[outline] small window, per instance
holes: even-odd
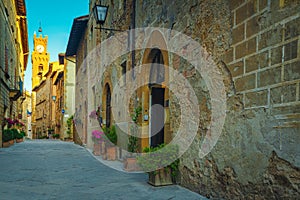
[[[43,72],[43,65],[39,65],[39,72]]]
[[[63,65],[64,63],[64,54],[59,54],[59,65]]]

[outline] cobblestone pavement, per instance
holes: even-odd
[[[131,200],[140,199],[158,199],[167,200],[172,199],[185,200],[183,199],[194,200],[205,199],[205,198],[184,188],[175,185],[171,186],[157,187],[150,186],[147,182],[147,174],[141,173],[127,173],[118,171],[108,167],[100,162],[86,149],[73,143],[51,140],[34,140],[16,144],[8,148],[0,148],[0,200],[29,199],[75,199],[86,200],[99,199],[103,200],[108,199],[116,200],[121,199]]]

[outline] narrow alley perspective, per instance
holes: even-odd
[[[128,199],[132,200],[145,199],[161,199],[196,200],[207,199],[195,193],[178,186],[164,187],[154,187],[147,184],[147,178],[146,174],[138,173],[131,173],[119,172],[104,165],[96,159],[84,148],[69,142],[63,142],[56,140],[37,140],[33,141],[28,141],[15,145],[10,148],[0,149],[0,174],[1,178],[0,183],[0,199],[12,200],[17,199],[23,200],[30,199],[70,199],[75,200],[90,199],[88,200],[97,199]]]
[[[70,0],[0,0],[0,200],[73,199],[129,200],[140,199],[167,200],[172,199],[257,200],[300,199],[300,0],[94,0],[78,1]]]

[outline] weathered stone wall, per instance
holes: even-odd
[[[87,134],[88,112],[87,101],[88,103],[88,77],[87,62],[85,62],[85,58],[87,54],[87,46],[88,30],[86,29],[82,35],[82,37],[80,40],[76,54],[76,72],[75,97],[75,113],[74,117],[75,125],[74,141],[78,144],[82,145],[86,145],[88,141]]]
[[[212,56],[220,71],[223,78],[227,94],[227,104],[226,119],[222,134],[213,150],[204,159],[198,156],[201,143],[203,138],[210,127],[211,113],[210,96],[205,82],[199,73],[191,73],[189,64],[177,55],[169,54],[169,65],[182,73],[192,85],[199,100],[200,116],[200,122],[198,134],[187,152],[182,156],[180,165],[181,177],[180,183],[187,188],[209,197],[232,199],[264,199],[295,198],[300,195],[299,189],[300,177],[299,173],[300,161],[300,150],[298,146],[300,141],[299,126],[300,104],[299,99],[300,65],[300,40],[299,36],[300,14],[300,0],[218,0],[214,1],[204,0],[188,0],[183,2],[178,0],[161,0],[145,1],[137,0],[136,7],[136,27],[160,27],[167,28],[182,32],[200,43]],[[110,12],[114,15],[109,17],[109,24],[115,28],[126,24],[128,18],[120,2],[110,1]],[[171,130],[176,131],[180,122],[180,113],[178,101],[174,95],[170,94],[170,118]],[[136,63],[141,65],[142,52],[136,55]],[[131,1],[121,1],[127,4],[131,5]]]
[[[36,90],[36,124],[37,136],[48,136],[48,130],[51,126],[50,109],[50,100],[49,91],[51,91],[51,80],[49,76],[48,76],[46,80],[44,80],[43,84],[42,82]]]
[[[209,1],[161,1],[143,1],[137,3],[137,27],[156,26],[172,29],[183,32],[199,42],[213,57],[222,72],[228,96],[227,103],[227,115],[223,132],[217,144],[211,153],[203,159],[198,158],[199,147],[204,134],[208,128],[211,112],[209,104],[209,95],[206,90],[202,78],[196,74],[188,79],[193,86],[200,101],[200,127],[198,135],[194,142],[181,159],[181,185],[207,196],[221,198],[261,198],[270,199],[299,196],[299,140],[299,81],[300,77],[299,54],[299,1],[269,1],[265,0]],[[183,74],[188,74],[189,65],[175,56],[170,56],[171,66],[180,69]],[[171,115],[176,125],[177,106],[174,106]]]

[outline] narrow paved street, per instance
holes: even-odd
[[[141,174],[124,173],[110,168],[104,165],[96,159],[83,147],[68,142],[45,140],[38,140],[34,141],[27,141],[16,144],[8,148],[4,148],[0,149],[0,199],[6,200],[21,199],[82,199],[102,199],[126,199],[130,200],[139,199],[176,199],[180,200],[187,199],[191,200],[206,199],[197,194],[178,186],[153,187],[147,184],[147,174]]]

